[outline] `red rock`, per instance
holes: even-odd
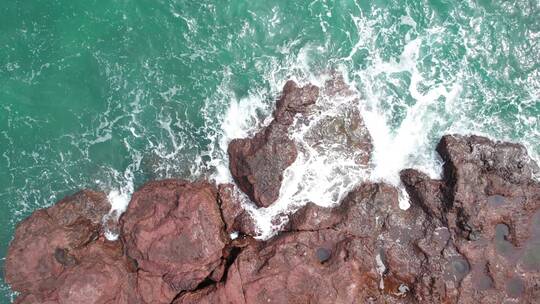
[[[22,293],[16,301],[20,303],[139,303],[138,294],[135,287],[136,279],[135,270],[130,261],[123,254],[122,243],[103,241],[101,222],[104,215],[108,213],[110,206],[104,194],[88,190],[84,190],[72,196],[67,197],[49,208],[36,211],[27,219],[18,225],[15,236],[10,246],[6,260],[6,280],[14,289]]]
[[[319,96],[319,88],[309,84],[303,87],[298,87],[296,83],[290,80],[285,85],[283,89],[282,96],[278,99],[275,110],[273,114],[276,123],[287,126],[292,124],[295,116],[299,113],[305,113],[311,105],[315,104],[316,101]]]
[[[408,188],[411,197],[432,214],[439,214],[445,220],[450,234],[449,240],[464,257],[448,261],[459,271],[448,277],[463,277],[451,303],[497,303],[501,302],[534,303],[540,301],[540,227],[540,184],[532,178],[534,172],[538,172],[538,167],[527,155],[525,148],[518,144],[495,142],[483,137],[471,136],[447,135],[442,138],[437,148],[444,161],[444,180],[436,181],[411,171],[402,173],[402,179]],[[424,288],[424,296],[434,298],[436,290]]]
[[[222,184],[218,186],[218,202],[219,202],[223,220],[226,226],[226,232],[230,234],[236,232],[245,235],[255,236],[256,235],[254,223],[250,215],[243,208],[239,197],[234,185],[230,184]]]
[[[252,238],[254,226],[234,193],[234,186],[172,180],[150,182],[135,192],[128,209],[119,222],[122,233],[120,241],[110,242],[103,239],[102,219],[110,207],[104,194],[86,190],[66,198],[50,208],[37,211],[18,226],[6,259],[6,281],[20,294],[15,303],[94,303],[98,304],[151,303],[497,303],[538,303],[540,299],[540,183],[532,178],[538,168],[519,144],[493,142],[481,136],[444,136],[437,148],[445,162],[443,180],[434,180],[412,168],[401,172],[401,178],[411,198],[411,207],[406,211],[399,209],[397,188],[381,183],[363,183],[349,193],[338,206],[326,209],[310,203],[291,216],[285,231],[267,241],[257,241]],[[290,159],[292,148],[277,145],[287,141],[286,130],[296,113],[305,113],[316,96],[314,87],[297,88],[294,84],[287,84],[271,125],[253,138],[232,145],[231,167],[239,185],[250,191],[258,203],[271,203],[281,183],[281,174]],[[347,143],[350,133],[347,123],[337,122],[336,128],[320,133],[321,137],[334,136]],[[333,94],[349,94],[342,82],[337,81],[324,87]],[[241,232],[239,239],[231,240],[226,234],[235,231]],[[368,143],[367,137],[358,136],[358,142]]]
[[[101,229],[101,219],[111,209],[104,193],[85,190],[65,198],[49,208],[38,210],[18,225],[13,239],[8,250],[5,266],[5,278],[14,290],[24,293],[34,293],[38,294],[56,284],[58,278],[65,268],[77,263],[73,256],[76,251],[84,248],[87,243],[98,237]]]
[[[162,279],[174,292],[169,294],[177,294],[183,291],[195,289],[223,263],[222,255],[228,241],[217,202],[217,192],[214,186],[204,182],[196,183],[191,183],[175,180],[167,180],[147,183],[134,194],[128,209],[121,219],[123,227],[123,239],[128,255],[137,261],[139,269],[151,275]],[[152,286],[153,290],[160,287]],[[156,286],[162,286],[161,282]]]
[[[406,169],[400,172],[400,177],[402,182],[406,186],[411,199],[417,204],[426,212],[432,216],[434,216],[442,222],[446,222],[446,210],[450,206],[446,206],[445,189],[445,185],[443,181],[433,180],[423,173],[413,169]]]
[[[310,85],[299,87],[292,81],[288,81],[284,87],[282,97],[278,100],[273,120],[271,124],[260,131],[252,138],[231,140],[228,149],[231,173],[239,188],[248,195],[253,202],[261,207],[266,207],[273,203],[279,196],[283,171],[295,161],[297,154],[295,143],[287,136],[288,127],[292,124],[294,116],[299,113],[304,113],[309,105],[314,104],[318,96],[319,91],[317,87]]]
[[[227,295],[239,290],[243,291],[243,298],[235,298],[236,303],[410,303],[416,302],[415,288],[420,288],[419,278],[427,277],[441,280],[448,269],[438,263],[446,261],[433,257],[433,262],[417,249],[417,244],[428,236],[434,240],[437,236],[436,227],[420,207],[414,206],[405,212],[398,208],[398,193],[395,188],[382,184],[364,184],[350,193],[339,206],[332,208],[321,208],[312,204],[305,207],[294,216],[289,226],[290,232],[283,233],[265,243],[251,244],[243,249],[229,269],[227,276],[241,279],[233,284],[228,281],[194,293],[186,293],[177,303],[211,303],[227,299]],[[446,242],[440,242],[436,255],[447,246]],[[453,248],[446,248],[449,253],[460,256]],[[423,286],[430,289],[429,280]],[[417,231],[412,227],[425,227]],[[446,279],[452,283],[456,280]],[[432,264],[432,268],[424,267]]]
[[[373,147],[371,136],[365,124],[358,107],[360,103],[357,96],[345,82],[341,75],[333,75],[330,79],[326,81],[323,87],[324,99],[331,99],[334,109],[330,115],[320,115],[311,123],[310,127],[303,136],[303,140],[314,150],[320,155],[338,155],[344,159],[350,159],[355,161],[359,165],[367,167],[369,163]],[[311,108],[311,112],[315,113],[319,111],[324,112],[326,106],[317,104]]]
[[[76,258],[79,262],[76,266],[67,268],[59,278],[60,286],[52,293],[46,297],[50,300],[55,300],[59,303],[63,304],[72,303],[116,303],[121,304],[138,303],[142,303],[136,288],[137,280],[136,270],[132,262],[123,255],[123,250],[120,242],[111,242],[100,240],[91,244],[85,248],[85,252],[81,252]]]

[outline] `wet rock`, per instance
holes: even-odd
[[[356,103],[349,103],[339,107],[338,115],[330,115],[322,117],[318,117],[308,132],[305,134],[304,139],[310,146],[314,150],[323,155],[325,154],[338,155],[351,159],[358,165],[367,166],[369,162],[372,150],[372,142],[371,137],[356,106]]]
[[[354,161],[357,165],[366,166],[369,164],[371,154],[373,148],[372,143],[372,139],[362,117],[358,106],[359,102],[358,97],[345,82],[343,78],[340,74],[334,74],[331,78],[326,81],[323,87],[323,101],[318,103],[311,108],[312,112],[320,112],[325,113],[317,115],[310,124],[309,130],[304,134],[303,139],[310,147],[314,151],[321,155],[338,155],[344,159],[349,159]],[[335,109],[330,112],[324,112],[325,104],[330,102]]]
[[[252,236],[256,235],[254,223],[248,212],[243,209],[239,195],[233,184],[222,184],[218,186],[218,194],[220,207],[225,225],[227,234],[236,233]]]
[[[210,303],[237,289],[242,289],[245,303],[379,303],[415,303],[416,288],[420,289],[419,278],[434,278],[438,274],[444,287],[444,268],[438,267],[445,258],[439,258],[440,252],[435,253],[432,261],[417,249],[417,243],[428,236],[438,233],[423,210],[414,206],[405,212],[398,208],[398,191],[393,187],[383,184],[363,184],[350,193],[339,206],[332,208],[322,208],[310,203],[292,218],[287,231],[266,242],[245,246],[229,269],[228,275],[241,278],[239,285],[220,284],[206,290],[184,295],[182,303],[193,303],[195,298],[202,303]],[[446,249],[448,258],[461,256],[444,242],[441,250]],[[431,290],[432,280],[427,280],[424,287]],[[425,229],[414,229],[410,227],[425,227]],[[458,267],[461,273],[467,271]]]
[[[214,270],[220,267],[223,262],[222,253],[228,242],[228,238],[224,232],[224,226],[217,200],[217,191],[215,187],[205,182],[192,183],[176,180],[167,180],[147,183],[133,195],[128,209],[121,219],[123,227],[123,238],[128,256],[136,260],[140,270],[163,280],[166,286],[174,291],[173,295],[183,291],[195,289],[210,276]],[[158,286],[163,285],[162,281],[158,282]]]
[[[520,145],[494,142],[481,136],[444,136],[437,148],[445,163],[443,180],[434,180],[419,171],[408,169],[401,172],[400,177],[411,199],[411,207],[406,210],[399,209],[399,189],[383,183],[363,183],[347,194],[339,205],[327,208],[310,203],[291,215],[284,231],[268,241],[255,241],[253,222],[242,208],[233,184],[224,184],[217,187],[209,183],[168,180],[147,183],[133,194],[131,203],[118,224],[122,234],[119,241],[109,242],[103,238],[103,219],[110,207],[104,194],[86,190],[66,198],[52,207],[37,211],[18,226],[6,260],[6,280],[20,295],[16,303],[360,303],[539,303],[540,296],[540,185],[532,176],[538,169]],[[278,197],[282,171],[294,161],[296,149],[286,133],[296,114],[311,111],[319,90],[312,86],[299,88],[293,83],[288,83],[274,113],[274,122],[250,139],[233,141],[230,146],[231,170],[239,187],[261,206],[268,206]],[[340,144],[369,151],[369,146],[356,146],[354,142],[367,143],[367,137],[356,132],[352,121],[358,121],[354,112],[346,112],[352,120],[320,120],[327,130],[310,138],[315,142],[333,136]],[[351,95],[342,79],[325,84],[326,94],[345,97]],[[233,240],[228,235],[239,231],[239,237]]]
[[[443,181],[433,180],[423,173],[413,169],[406,169],[400,172],[400,177],[408,192],[412,201],[420,206],[427,213],[438,218],[441,222],[446,222],[446,211],[449,206],[447,207],[444,192],[445,186]]]
[[[507,302],[532,303],[538,302],[540,294],[540,276],[537,255],[531,252],[538,249],[539,234],[535,224],[540,213],[540,184],[533,179],[533,174],[538,171],[538,167],[528,156],[524,147],[518,144],[495,142],[483,137],[471,136],[447,135],[442,138],[437,148],[444,162],[444,179],[439,181],[430,179],[413,170],[402,172],[401,177],[412,199],[429,213],[435,215],[446,225],[450,235],[448,240],[463,256],[448,260],[446,271],[447,277],[461,282],[455,288],[459,295],[451,302],[470,303],[476,302],[481,303]],[[426,290],[427,297],[434,296],[434,290]]]
[[[279,124],[288,126],[292,124],[295,116],[299,113],[305,113],[311,105],[315,104],[316,101],[319,96],[319,88],[310,84],[300,87],[293,81],[289,80],[284,86],[281,97],[277,100],[276,108],[273,114],[275,121]]]
[[[297,156],[296,144],[288,137],[288,127],[293,123],[293,119],[296,114],[305,112],[310,105],[315,103],[318,97],[319,91],[317,87],[310,85],[299,87],[292,80],[285,84],[281,98],[278,100],[273,121],[266,127],[250,138],[232,140],[228,148],[231,174],[241,190],[247,194],[254,203],[261,207],[266,207],[273,203],[279,196],[283,171],[294,162]]]

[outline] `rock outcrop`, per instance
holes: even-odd
[[[17,303],[369,303],[538,303],[540,299],[540,184],[532,177],[539,169],[521,145],[491,141],[484,137],[449,135],[442,138],[437,149],[445,163],[443,179],[435,180],[413,169],[402,170],[401,177],[412,201],[409,210],[399,210],[398,189],[387,184],[366,182],[357,186],[334,208],[323,208],[311,203],[293,214],[282,232],[268,241],[253,240],[254,225],[234,194],[235,185],[171,180],[149,182],[136,191],[125,214],[120,218],[121,239],[111,242],[103,237],[102,220],[110,208],[104,194],[87,190],[66,198],[50,208],[37,211],[18,226],[6,259],[5,280],[20,294]],[[285,154],[292,151],[286,130],[296,114],[314,102],[318,91],[312,86],[301,88],[289,82],[274,114],[274,122],[253,138],[233,142],[231,152],[231,168],[239,187],[263,207],[272,203],[280,186],[282,172],[290,160]],[[239,237],[233,240],[228,235],[239,231]],[[368,143],[362,134],[358,142]]]
[[[166,180],[147,183],[133,195],[129,208],[122,217],[123,237],[127,255],[137,260],[140,276],[144,278],[139,283],[143,298],[150,295],[146,302],[157,303],[153,295],[158,295],[159,303],[170,303],[178,293],[196,288],[207,279],[219,281],[222,274],[220,270],[224,262],[222,256],[229,238],[224,234],[224,226],[217,200],[217,192],[215,187],[205,182],[191,183],[175,180]]]
[[[129,257],[124,255],[122,244],[118,242],[112,243],[104,240],[101,227],[101,219],[111,208],[104,193],[85,190],[71,196],[67,197],[50,208],[39,210],[18,225],[15,236],[8,250],[5,268],[5,280],[22,295],[17,299],[17,303],[136,303],[138,299],[136,288],[137,281],[136,268]]]
[[[284,86],[281,98],[277,101],[277,105],[273,114],[274,120],[266,127],[261,130],[251,138],[232,140],[228,148],[230,163],[230,171],[239,188],[249,196],[252,201],[260,207],[266,207],[273,203],[278,197],[284,170],[293,163],[297,156],[297,150],[295,145],[288,135],[288,128],[292,124],[295,115],[306,112],[308,107],[316,102],[319,94],[319,88],[310,84],[299,88],[294,81],[288,81]]]

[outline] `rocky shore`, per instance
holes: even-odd
[[[120,239],[109,242],[104,236],[103,220],[109,211],[110,206],[104,193],[85,190],[65,198],[50,208],[39,210],[18,225],[6,259],[5,279],[18,294],[17,303],[376,303],[540,303],[540,184],[533,177],[538,168],[521,145],[494,141],[478,136],[445,135],[436,148],[444,163],[443,179],[435,180],[413,169],[402,170],[401,179],[410,197],[411,208],[401,211],[398,202],[398,188],[382,183],[361,183],[334,208],[323,208],[311,203],[291,215],[282,232],[267,241],[255,240],[256,231],[249,214],[243,210],[234,192],[237,186],[259,207],[268,207],[278,198],[284,171],[297,157],[296,145],[288,136],[288,129],[295,119],[314,114],[309,109],[316,104],[320,89],[335,94],[347,94],[347,89],[338,77],[321,88],[311,85],[300,87],[291,81],[286,84],[273,114],[274,121],[250,138],[232,140],[229,146],[230,170],[236,184],[215,185],[207,181],[189,182],[178,180],[151,181],[134,192],[128,208],[119,221]],[[314,135],[312,140],[324,140],[324,135],[336,138],[350,149],[361,149],[364,153],[357,163],[368,164],[372,146],[360,114],[353,111],[343,121],[322,121],[323,132]]]

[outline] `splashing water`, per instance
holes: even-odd
[[[7,227],[0,237],[3,256],[17,222],[38,208],[48,206],[63,196],[88,187],[107,192],[112,205],[111,217],[117,217],[125,209],[134,190],[147,180],[174,177],[188,179],[212,178],[217,182],[231,181],[226,150],[231,138],[251,136],[268,122],[276,98],[287,79],[322,86],[335,70],[342,74],[355,94],[350,99],[322,96],[317,105],[318,114],[307,123],[295,123],[289,135],[299,146],[298,160],[286,170],[279,200],[269,209],[256,209],[248,201],[244,204],[258,222],[262,238],[272,235],[286,213],[310,201],[326,206],[335,205],[346,192],[362,181],[384,181],[399,187],[398,171],[408,167],[417,168],[436,178],[442,169],[433,147],[444,133],[472,133],[523,143],[536,160],[540,154],[540,4],[536,1],[376,1],[254,1],[230,3],[161,0],[137,5],[116,0],[104,6],[94,1],[79,5],[70,1],[9,2],[1,8],[0,63],[0,199],[4,204],[0,223]],[[322,117],[337,117],[358,108],[372,137],[374,149],[369,167],[353,163],[340,146],[318,150],[308,141]],[[2,299],[6,304],[12,298],[8,286],[2,284]],[[405,194],[400,202],[406,207]]]

